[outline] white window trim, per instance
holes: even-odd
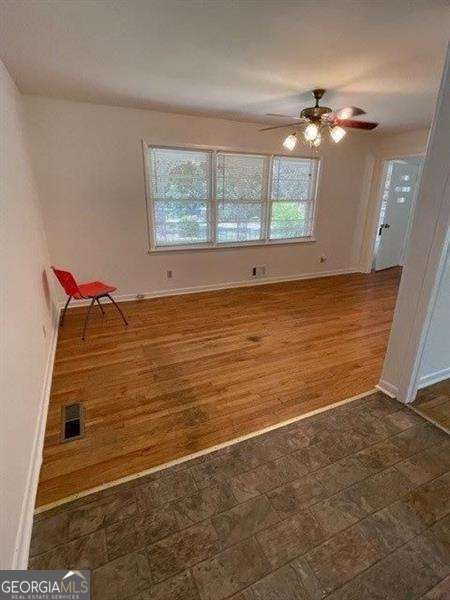
[[[142,139],[144,170],[146,211],[147,217],[148,254],[167,252],[229,249],[238,247],[273,246],[316,242],[315,236],[317,215],[317,204],[321,162],[320,157],[299,155],[275,154],[270,154],[218,147],[213,147],[198,145],[182,145],[172,146],[161,144],[149,144]],[[211,216],[209,227],[217,228],[217,202],[215,185],[216,179],[214,175],[217,163],[217,154],[222,152],[227,153],[261,156],[268,158],[265,176],[268,193],[268,200],[263,204],[265,213],[264,230],[265,239],[236,242],[217,242],[213,234],[214,241],[195,244],[166,246],[157,246],[154,237],[154,202],[152,197],[151,178],[152,169],[151,162],[151,154],[149,150],[154,148],[176,150],[204,151],[210,153],[210,182],[211,204]],[[271,195],[272,191],[273,160],[275,157],[304,159],[317,161],[315,183],[312,202],[313,206],[312,229],[311,235],[302,237],[278,239],[268,239],[272,207]]]

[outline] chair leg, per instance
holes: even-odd
[[[85,339],[85,335],[88,321],[90,312],[94,303],[95,303],[95,298],[92,298],[90,305],[89,305],[85,320],[84,325],[82,337],[83,342]]]
[[[107,296],[115,306],[119,312],[126,326],[128,323],[120,307],[119,306],[109,294],[107,294]]]
[[[69,296],[67,300],[61,315],[60,322],[60,326],[63,326],[66,311],[70,302],[72,298],[72,296]]]
[[[103,317],[105,314],[105,312],[102,305],[101,304],[99,298],[96,298],[96,303],[97,301],[98,305],[100,307]]]

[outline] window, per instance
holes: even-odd
[[[313,232],[314,206],[318,160],[302,158],[235,153],[207,150],[145,147],[147,153],[149,174],[148,207],[151,250],[191,247],[217,247],[229,245],[262,244],[311,239]]]
[[[218,243],[229,242],[243,242],[263,239],[264,209],[267,202],[266,187],[266,166],[267,160],[265,156],[217,153],[216,184],[217,212],[217,239]]]
[[[274,157],[273,162],[270,231],[270,239],[283,239],[307,237],[312,235],[314,211],[315,173],[317,161],[292,157]]]
[[[153,233],[155,246],[168,246],[198,244],[210,241],[211,237],[210,233],[211,207],[210,173],[211,167],[210,153],[187,150],[160,149],[156,148],[151,150],[151,181],[153,208]]]

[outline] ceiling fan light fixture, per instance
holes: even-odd
[[[345,129],[339,126],[334,126],[331,130],[330,134],[334,142],[337,143],[343,139],[345,137],[346,133]]]
[[[312,142],[312,144],[315,148],[316,147],[320,146],[322,140],[321,135],[319,132]]]
[[[305,139],[309,142],[313,142],[317,137],[319,133],[319,128],[317,124],[315,123],[309,123],[305,129],[304,134]]]
[[[293,151],[297,144],[297,138],[295,133],[288,135],[283,142],[283,146],[289,151]]]

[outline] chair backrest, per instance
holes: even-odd
[[[74,296],[80,293],[78,286],[74,277],[70,272],[59,269],[51,267],[57,278],[60,283],[68,296]]]

